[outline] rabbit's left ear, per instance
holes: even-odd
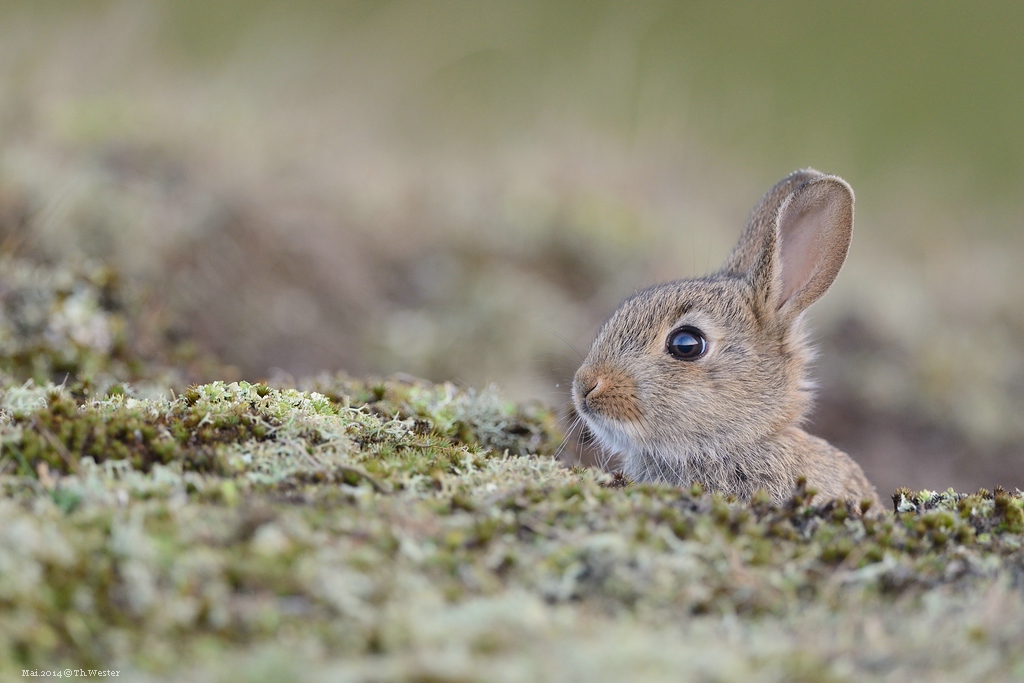
[[[854,197],[852,189],[843,179],[833,176],[823,176],[800,186],[785,199],[779,208],[774,235],[767,235],[761,256],[753,265],[748,277],[763,302],[783,319],[791,320],[822,296],[836,278],[846,258],[852,235],[854,212]]]
[[[842,178],[827,176],[806,184],[792,194],[780,209],[778,220],[780,286],[777,307],[783,317],[795,316],[820,298],[835,280],[847,256],[852,236],[854,217],[854,195],[851,187]]]

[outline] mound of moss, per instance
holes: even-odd
[[[154,302],[139,283],[126,283],[112,267],[84,258],[66,262],[51,262],[25,247],[0,224],[0,374],[7,376],[5,382],[32,380],[60,384],[83,383],[82,391],[105,391],[119,382],[134,382],[144,394],[149,386],[156,393],[188,382],[234,374],[190,343],[181,324]]]
[[[551,412],[540,406],[510,404],[491,389],[479,392],[403,379],[373,382],[325,376],[298,388],[218,382],[148,399],[121,383],[102,393],[85,381],[66,385],[7,382],[0,395],[0,671],[8,676],[60,668],[112,669],[133,680],[399,681],[978,680],[1024,675],[1024,498],[999,489],[971,494],[897,491],[893,513],[865,519],[802,488],[781,508],[762,498],[746,505],[707,492],[636,484],[595,471],[566,469],[552,457],[560,442]]]

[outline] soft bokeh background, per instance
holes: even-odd
[[[625,295],[651,282],[707,272],[724,258],[758,196],[785,173],[808,164],[846,177],[858,192],[857,225],[851,257],[836,285],[811,314],[821,342],[821,399],[811,428],[854,454],[881,488],[1024,487],[1024,125],[1024,5],[1017,3],[891,2],[353,2],[199,0],[174,2],[0,2],[0,235],[3,249],[50,262],[88,257],[111,266],[167,320],[169,334],[192,338],[248,378],[302,376],[323,370],[411,374],[472,384],[498,382],[513,396],[565,402],[568,379],[600,322]]]

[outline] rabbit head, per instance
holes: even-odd
[[[738,458],[789,426],[799,425],[810,405],[812,386],[807,373],[812,354],[802,327],[802,313],[827,290],[839,272],[848,251],[852,232],[854,195],[844,180],[808,169],[795,172],[773,187],[757,205],[738,243],[718,272],[702,278],[681,280],[648,288],[625,300],[603,326],[573,381],[573,404],[601,445],[622,458],[625,471],[636,479],[683,479],[688,461]]]

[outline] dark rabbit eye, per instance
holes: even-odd
[[[703,356],[707,349],[707,342],[700,330],[687,326],[675,330],[668,336],[667,345],[668,352],[676,358],[682,360],[695,360]]]

